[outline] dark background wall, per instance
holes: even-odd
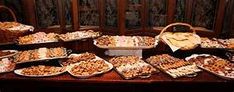
[[[202,27],[206,31],[211,31],[215,34],[209,36],[233,37],[234,31],[234,27],[231,25],[234,25],[234,0],[168,0],[0,0],[0,5],[5,5],[12,9],[15,13],[19,22],[32,25],[36,27],[40,31],[40,29],[45,29],[42,31],[52,30],[60,32],[66,32],[70,30],[95,29],[104,31],[108,33],[117,34],[125,34],[129,33],[131,34],[139,32],[154,32],[153,27],[159,28],[171,23],[176,22],[186,22],[196,27]],[[0,19],[3,21],[8,21],[12,18],[6,13],[1,12]],[[178,31],[183,29],[178,28],[177,27]],[[222,11],[222,6],[224,8]]]

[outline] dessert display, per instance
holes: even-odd
[[[64,41],[71,41],[83,39],[88,38],[93,38],[97,37],[101,35],[100,32],[94,32],[93,30],[89,30],[87,31],[81,31],[71,32],[64,34],[60,34],[59,37],[61,39]]]
[[[140,57],[136,56],[124,56],[120,57],[116,57],[109,60],[110,63],[113,64],[113,65],[118,73],[125,79],[130,79],[138,77],[142,78],[146,78],[150,77],[151,74],[154,73],[158,72],[158,70],[154,68],[149,64],[148,64],[142,60],[141,59]]]
[[[82,61],[81,61],[77,63],[72,64],[67,66],[67,71],[73,76],[80,78],[87,78],[97,75],[102,74],[109,71],[113,68],[113,65],[106,61],[98,57],[96,57],[97,59]]]
[[[75,54],[71,54],[69,55],[67,60],[63,61],[62,61],[59,63],[63,66],[66,66],[72,64],[77,63],[81,61],[87,61],[96,59],[97,57],[95,54],[86,52],[87,53]]]
[[[194,48],[198,46],[201,42],[201,40],[199,36],[195,34],[195,30],[193,30],[193,27],[191,25],[183,23],[175,23],[171,24],[164,28],[159,35],[159,38],[165,43],[174,51],[179,50],[177,49],[184,50],[189,50]],[[176,26],[178,25],[181,25],[190,27],[191,31],[192,30],[194,31],[190,33],[188,32],[174,32],[176,33],[170,32],[163,32],[166,31],[169,27]]]
[[[35,29],[31,26],[26,25],[16,22],[0,22],[0,30],[16,31],[23,31],[28,30],[32,31]]]
[[[234,39],[233,38],[229,39],[223,39],[211,38],[213,39],[205,38],[200,39],[202,40],[201,45],[202,48],[215,48],[230,49],[234,49]]]
[[[10,57],[15,55],[19,52],[18,51],[14,50],[1,50],[0,53],[0,58]]]
[[[26,68],[18,69],[14,71],[15,73],[22,76],[33,77],[40,77],[53,76],[61,74],[67,71],[66,70],[64,67],[48,66],[43,65],[39,65],[37,66],[33,66]]]
[[[42,43],[57,42],[58,40],[58,36],[57,38],[58,34],[54,33],[50,33],[46,34],[45,32],[36,32],[38,33],[28,35],[21,37],[19,37],[18,42],[20,44],[35,44]]]
[[[195,73],[202,71],[194,64],[192,64],[181,59],[173,57],[167,54],[163,54],[161,55],[157,55],[149,57],[146,61],[155,67],[156,67],[168,74],[174,78],[176,78],[189,75],[193,74],[197,74]]]
[[[14,64],[13,59],[9,58],[2,58],[0,62],[0,73],[3,73],[13,71],[15,68],[15,62]]]
[[[152,48],[157,45],[157,43],[155,39],[155,38],[147,36],[110,36],[106,35],[101,37],[100,37],[95,40],[94,44],[99,47],[102,48]]]
[[[20,51],[16,56],[15,61],[17,63],[23,63],[36,61],[47,60],[52,59],[65,58],[67,55],[66,49],[62,47],[58,47],[56,48],[41,48],[33,50]]]
[[[187,61],[195,63],[196,65],[203,69],[220,77],[226,79],[234,79],[234,64],[229,62],[229,61],[226,60],[219,57],[207,54],[193,54],[195,55],[191,55],[191,56],[186,58]]]

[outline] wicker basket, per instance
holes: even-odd
[[[186,23],[173,23],[169,25],[162,29],[161,33],[159,35],[160,40],[166,44],[167,44],[166,41],[162,39],[162,36],[166,34],[165,31],[167,31],[167,29],[173,26],[179,26],[177,25],[185,26],[189,27],[192,32],[192,33],[194,36],[194,37],[198,38],[199,42],[200,42],[200,38],[197,34],[196,36],[196,33],[193,27],[190,25]],[[194,44],[193,46],[187,47],[180,47],[180,50],[190,50],[195,48],[200,44]],[[184,33],[188,33],[190,32],[182,32]],[[166,32],[168,33],[172,33],[172,32]],[[175,33],[173,33],[173,34],[177,34]],[[189,33],[191,34],[191,32]]]
[[[4,29],[0,28],[0,35],[1,41],[0,39],[0,44],[11,44],[15,42],[18,38],[18,37],[23,36],[27,34],[28,34],[28,33],[30,29],[32,30],[34,29],[32,26],[32,28],[21,30],[12,30]],[[14,20],[15,23],[17,23],[17,19],[13,11],[7,7],[3,6],[0,6],[0,9],[3,9],[9,11]],[[24,24],[19,24],[22,25]]]

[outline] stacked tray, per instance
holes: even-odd
[[[65,34],[60,34],[59,37],[60,39],[66,42],[78,40],[90,38],[93,38],[98,37],[102,34],[99,32],[94,32],[93,30],[89,30],[87,31],[83,31],[69,32]]]
[[[47,43],[58,42],[58,36],[57,38],[58,34],[54,33],[50,33],[46,34],[45,32],[38,32],[36,33],[24,36],[18,38],[18,42],[17,40],[18,45],[23,45],[38,44]]]
[[[147,36],[110,36],[107,35],[100,37],[94,40],[94,45],[95,45],[100,48],[109,49],[147,49],[154,48],[158,43],[158,42],[155,38]]]
[[[20,51],[15,57],[15,58],[14,62],[17,63],[25,63],[29,62],[44,61],[53,59],[57,59],[66,58],[68,53],[66,49],[67,48],[60,47],[56,47],[58,48],[41,48],[32,50]]]

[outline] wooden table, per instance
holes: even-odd
[[[144,90],[151,91],[172,91],[175,89],[183,92],[184,91],[194,91],[194,92],[207,90],[208,91],[214,91],[212,92],[219,91],[234,91],[234,81],[230,80],[225,80],[207,72],[203,71],[199,73],[197,77],[191,78],[183,77],[174,79],[168,75],[162,72],[153,75],[149,78],[145,79],[136,78],[131,80],[125,80],[113,70],[110,72],[87,79],[79,79],[70,75],[69,73],[65,73],[57,76],[52,77],[36,78],[32,78],[20,76],[17,75],[12,72],[8,73],[0,74],[0,90],[13,91],[35,91],[36,88],[38,92],[39,92],[47,90],[47,88],[51,88],[58,91],[67,91],[67,90],[71,91],[75,90],[96,91],[108,91],[112,92],[127,91],[146,91]],[[5,91],[0,91],[3,92]]]
[[[166,74],[161,72],[157,74],[152,75],[151,77],[146,79],[142,79],[138,78],[130,80],[125,80],[113,70],[109,72],[101,75],[100,75],[87,79],[79,79],[74,77],[67,73],[62,74],[58,76],[41,78],[33,78],[18,76],[12,72],[8,73],[0,74],[0,92],[16,92],[14,91],[21,92],[38,92],[47,91],[48,88],[53,90],[54,92],[75,91],[89,92],[90,91],[101,92],[99,91],[105,92],[107,91],[112,92],[116,92],[139,91],[146,91],[144,92],[151,91],[157,92],[161,91],[164,92],[169,91],[169,92],[173,91],[186,92],[205,92],[203,91],[212,92],[234,92],[234,80],[225,80],[216,76],[205,71],[200,72],[197,76],[193,78],[189,78],[183,77],[174,79]],[[195,49],[195,51],[177,52],[172,54],[182,58],[191,55],[191,53],[197,53]],[[156,52],[156,50],[146,50],[143,55],[144,58],[148,58],[150,56],[162,53],[163,52]],[[218,51],[202,51],[198,49],[199,53],[206,53],[206,52],[219,55],[219,56],[223,57],[225,53]],[[111,57],[104,56],[101,51],[95,52],[99,49],[95,49],[94,53],[103,58],[107,60]],[[49,63],[58,65],[57,61],[53,61],[49,62],[46,62],[47,65]],[[30,66],[30,64],[27,64],[18,66],[19,69],[26,66]]]

